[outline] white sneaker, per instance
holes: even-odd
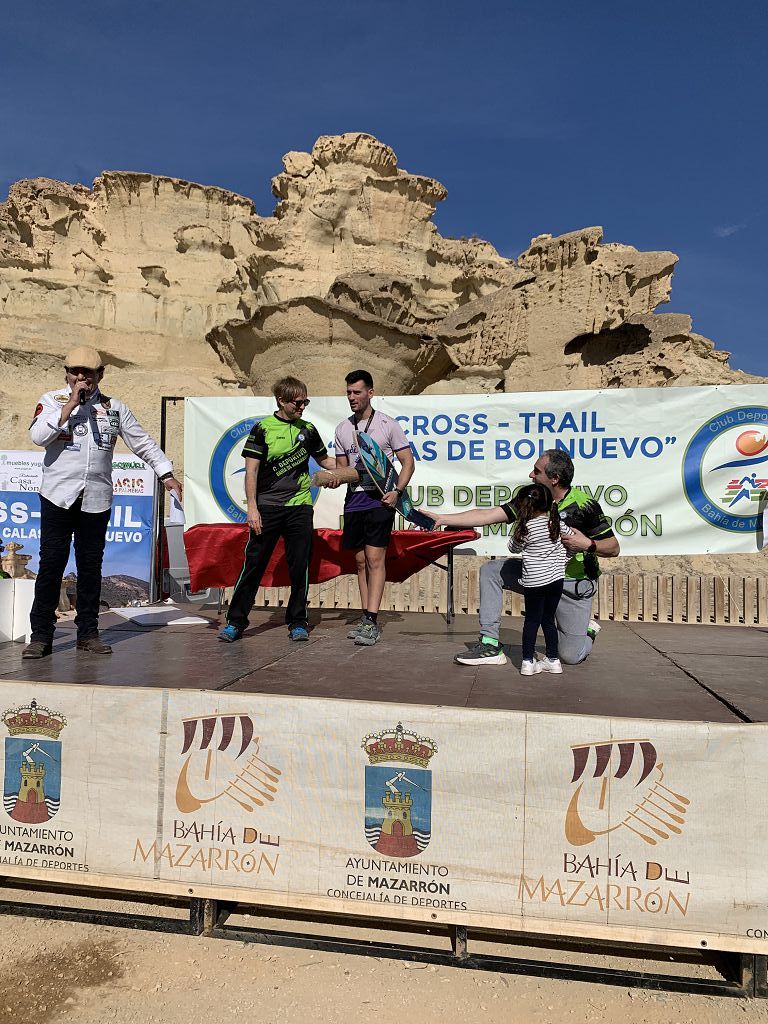
[[[542,671],[541,662],[535,661],[523,660],[521,665],[520,674],[526,676],[538,674]]]
[[[555,674],[562,674],[563,671],[560,658],[552,659],[545,657],[540,660],[537,663],[539,671]]]

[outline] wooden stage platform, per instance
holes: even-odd
[[[101,616],[102,636],[115,648],[111,657],[95,657],[76,651],[73,622],[63,622],[57,631],[53,656],[39,662],[21,661],[22,643],[0,643],[0,678],[23,680],[279,694],[475,708],[731,723],[768,721],[768,628],[606,622],[589,661],[579,666],[565,666],[563,676],[519,676],[521,618],[511,618],[502,625],[502,639],[513,659],[505,666],[470,667],[453,664],[453,655],[477,640],[477,618],[459,615],[450,626],[438,614],[382,613],[383,640],[373,648],[356,647],[345,634],[358,615],[348,610],[314,612],[309,643],[291,643],[280,610],[255,610],[243,641],[230,645],[217,641],[218,618],[206,611],[207,625],[140,625],[111,612]],[[198,614],[195,606],[179,605],[184,614]]]

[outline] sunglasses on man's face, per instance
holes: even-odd
[[[94,368],[88,367],[67,367],[67,372],[74,376],[91,376],[96,374],[97,372]]]
[[[298,399],[290,400],[290,404],[292,404],[298,408],[301,407],[305,407],[310,404],[310,400],[308,399]]]

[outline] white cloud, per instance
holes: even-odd
[[[718,226],[714,228],[714,235],[720,238],[726,238],[735,234],[745,228],[747,225],[745,222],[736,224]]]

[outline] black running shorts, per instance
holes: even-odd
[[[342,542],[342,548],[348,550],[360,550],[367,546],[386,548],[389,542],[394,522],[394,512],[382,505],[381,507],[359,511],[345,512]]]

